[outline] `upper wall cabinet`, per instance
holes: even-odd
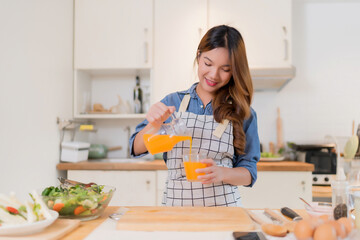
[[[223,24],[227,24],[236,28],[240,31],[244,39],[250,68],[282,68],[291,66],[291,1],[287,0],[209,0],[209,28],[216,25]]]
[[[152,68],[153,10],[153,1],[147,0],[75,0],[75,17],[74,26],[75,30],[74,53],[74,65],[75,69],[108,69],[131,68]]]
[[[155,0],[154,13],[155,11],[154,24],[154,46],[155,50],[154,59],[154,71],[153,78],[154,82],[153,97],[153,102],[158,101],[166,95],[172,92],[182,90],[188,89],[195,80],[196,76],[194,66],[194,62],[196,55],[197,46],[207,30],[207,0],[183,0],[179,1],[173,0]]]

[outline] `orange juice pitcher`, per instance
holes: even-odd
[[[188,132],[186,125],[180,118],[176,118],[172,114],[172,121],[167,124],[163,124],[160,128],[160,130],[155,133],[147,133],[143,135],[144,142],[147,149],[153,155],[158,153],[170,151],[178,142],[188,140],[190,141],[190,147],[191,145],[192,139]]]

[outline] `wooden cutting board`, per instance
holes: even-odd
[[[0,240],[56,240],[61,238],[76,228],[80,225],[80,220],[64,219],[57,219],[55,222],[46,228],[41,232],[35,234],[23,236],[13,236],[0,237]]]
[[[122,216],[118,222],[117,226],[117,230],[141,231],[247,231],[252,230],[256,227],[243,208],[237,207],[142,207],[130,208],[130,209]]]

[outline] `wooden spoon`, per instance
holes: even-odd
[[[269,235],[279,237],[283,237],[287,235],[287,229],[284,227],[283,226],[269,223],[265,223],[264,221],[249,210],[245,209],[245,210],[252,220],[261,225],[261,228],[263,232]]]

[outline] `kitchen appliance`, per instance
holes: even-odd
[[[87,160],[88,158],[90,143],[82,142],[62,142],[61,145],[61,161],[70,162],[77,162]]]
[[[336,144],[312,144],[302,145],[292,144],[292,148],[296,151],[297,160],[303,162],[311,163],[314,164],[314,170],[312,174],[313,176],[313,185],[326,185],[330,186],[331,181],[335,180],[337,164],[337,155],[335,150]]]

